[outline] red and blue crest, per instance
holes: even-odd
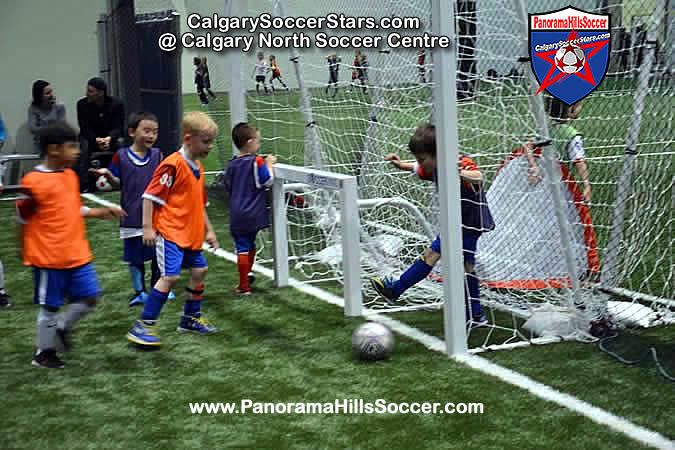
[[[594,14],[570,7],[559,10],[538,14],[529,14],[529,40],[530,58],[533,71],[540,85],[537,94],[545,90],[555,97],[570,105],[584,98],[599,86],[607,71],[609,58],[611,33],[610,16]]]

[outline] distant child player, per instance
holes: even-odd
[[[17,201],[17,220],[20,224],[20,242],[24,265],[32,266],[35,290],[34,301],[40,308],[37,321],[37,349],[32,360],[32,366],[46,368],[61,368],[65,365],[57,355],[57,349],[66,351],[70,350],[70,334],[75,324],[93,309],[101,292],[92,262],[93,257],[86,236],[84,217],[111,219],[124,217],[124,210],[117,208],[86,208],[81,202],[78,176],[70,169],[79,156],[79,139],[76,131],[64,121],[53,121],[40,130],[40,144],[44,161],[23,177],[21,184],[25,197]],[[70,303],[69,309],[60,315],[56,315],[67,297]]]
[[[274,84],[274,80],[278,80],[288,92],[288,87],[284,82],[281,77],[281,72],[274,55],[270,55],[269,60],[269,69],[272,74],[270,81],[270,85],[273,92],[275,91]]]
[[[201,249],[204,241],[216,249],[219,245],[205,209],[207,199],[203,168],[199,160],[207,156],[218,132],[218,127],[209,116],[201,112],[190,112],[183,117],[183,147],[163,160],[154,173],[152,179],[143,196],[143,241],[145,245],[155,245],[156,255],[161,277],[157,282],[148,297],[141,315],[127,335],[128,341],[142,346],[155,347],[160,345],[158,318],[171,289],[179,279],[182,267],[190,268],[191,272],[184,311],[177,328],[177,332],[192,332],[200,334],[209,334],[218,331],[201,313],[201,302],[204,289],[204,281],[208,266]]]
[[[367,59],[367,55],[364,53],[360,53],[360,60],[359,65],[357,70],[358,78],[360,82],[364,95],[367,91],[368,75],[368,69],[369,65]]]
[[[208,106],[209,102],[208,98],[204,90],[205,86],[204,81],[204,68],[202,64],[202,59],[196,55],[193,59],[193,63],[195,67],[195,76],[194,80],[199,98],[202,106]]]
[[[264,89],[265,93],[268,93],[268,89],[265,80],[266,74],[269,68],[264,58],[264,52],[257,52],[257,60],[254,67],[252,75],[255,75],[256,87],[256,92],[259,93],[260,85],[262,82]]]
[[[143,201],[142,196],[150,182],[154,172],[161,162],[162,154],[159,149],[153,147],[157,139],[159,126],[157,117],[153,113],[139,112],[130,115],[128,123],[128,134],[132,141],[132,145],[121,149],[116,152],[108,169],[92,169],[96,174],[104,176],[114,188],[121,188],[121,205],[128,215],[120,221],[120,237],[124,243],[123,261],[127,261],[133,288],[135,292],[129,301],[129,307],[145,303],[148,295],[145,286],[145,262],[152,261],[151,287],[155,285],[160,276],[153,247],[143,245],[142,238],[143,234],[142,223]]]
[[[421,85],[426,83],[426,68],[425,63],[426,57],[426,53],[425,49],[419,49],[417,53],[417,61],[418,73],[420,80]]]
[[[458,166],[461,184],[461,204],[464,265],[471,319],[475,322],[484,323],[485,319],[480,302],[479,281],[474,270],[475,258],[478,240],[482,232],[494,229],[494,223],[488,207],[482,187],[483,178],[479,167],[468,156],[460,156]],[[403,170],[412,171],[424,180],[433,181],[437,189],[438,184],[437,173],[437,156],[435,129],[433,125],[425,125],[418,128],[410,140],[408,146],[416,159],[417,163],[406,163],[401,161],[398,155],[392,153],[384,157],[396,167]],[[437,236],[431,245],[417,261],[397,280],[372,278],[371,283],[374,289],[390,303],[395,304],[398,298],[409,288],[428,276],[433,267],[441,258],[441,247],[440,236]]]
[[[571,123],[580,116],[582,109],[582,101],[569,105],[556,98],[550,97],[547,101],[547,108],[552,121],[551,134],[555,148],[562,162],[568,165],[570,169],[574,166],[583,184],[582,194],[584,202],[588,204],[591,200],[591,185],[589,179],[589,171],[585,159],[585,152],[583,136]],[[532,185],[538,181],[538,169],[531,152],[533,146],[529,143],[526,147],[529,166],[529,180]]]
[[[329,79],[328,84],[325,89],[325,93],[328,94],[329,89],[333,84],[334,90],[332,98],[336,96],[338,89],[338,76],[340,59],[334,52],[327,57],[329,73]]]
[[[211,90],[211,86],[210,75],[206,55],[201,58],[201,69],[203,81],[203,88],[209,95],[212,99],[216,99],[216,94]]]
[[[243,295],[250,295],[251,291],[249,276],[255,259],[256,251],[256,236],[257,232],[269,226],[270,222],[266,204],[265,187],[272,185],[274,171],[273,167],[277,159],[274,155],[269,155],[264,159],[256,154],[260,146],[260,135],[257,129],[245,123],[239,123],[232,129],[232,141],[239,150],[239,154],[229,161],[225,176],[225,187],[230,196],[230,229],[236,247],[239,276],[239,284],[234,291]]]
[[[361,63],[361,54],[360,50],[355,50],[354,60],[353,61],[352,68],[351,85],[354,86],[357,79],[359,75],[359,71]]]

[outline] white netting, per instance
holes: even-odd
[[[401,50],[382,46],[377,50],[363,49],[368,66],[354,67],[355,50],[300,49],[298,61],[314,122],[308,123],[289,50],[264,50],[266,59],[274,52],[289,91],[257,92],[251,76],[257,48],[243,56],[242,78],[247,94],[248,119],[261,129],[264,141],[261,151],[277,153],[283,162],[312,165],[358,176],[360,199],[373,201],[361,210],[364,294],[368,307],[386,310],[392,309],[374,295],[367,282],[368,276],[399,275],[420,256],[437,232],[437,199],[431,183],[420,182],[410,173],[397,171],[382,160],[391,151],[410,161],[407,143],[417,125],[432,119],[433,51],[426,51],[422,61],[417,49]],[[562,186],[563,214],[569,226],[575,272],[581,283],[581,304],[575,308],[575,317],[588,321],[603,313],[610,293],[627,304],[641,302],[659,313],[651,324],[672,321],[673,289],[673,154],[673,105],[671,32],[665,32],[663,15],[656,24],[657,48],[649,82],[645,87],[637,154],[633,159],[631,176],[624,180],[626,136],[635,119],[639,89],[637,67],[643,67],[652,48],[646,34],[631,25],[633,15],[619,2],[598,8],[595,1],[577,2],[576,7],[599,14],[612,13],[613,34],[607,76],[594,93],[583,101],[583,111],[573,125],[583,134],[592,195],[588,206],[579,198],[583,188],[577,168],[564,161],[563,176],[571,168],[571,178]],[[512,330],[538,309],[569,312],[571,283],[546,175],[540,156],[533,157],[542,178],[538,183],[527,183],[528,163],[517,149],[537,134],[537,123],[528,98],[527,63],[517,61],[523,56],[523,37],[512,1],[492,0],[479,2],[461,1],[455,4],[455,25],[458,35],[458,122],[460,151],[472,157],[481,168],[497,229],[478,240],[477,274],[483,280],[482,299],[490,308],[489,320],[493,328]],[[335,200],[298,189],[289,195],[289,250],[295,271],[308,280],[341,280],[338,233],[333,232]],[[430,2],[426,0],[353,0],[340,7],[349,16],[380,16],[420,17],[421,29],[407,32],[415,36],[431,30]],[[440,304],[442,285],[426,279],[403,295],[403,310]],[[334,3],[324,0],[309,2],[288,0],[286,16],[322,16],[335,11]],[[618,240],[610,240],[620,190],[631,187],[624,199],[625,213]],[[275,1],[249,1],[248,15],[281,14]],[[551,1],[529,2],[529,12],[544,12],[567,6]],[[329,55],[334,53],[339,63],[337,90],[330,82]],[[598,285],[611,253],[612,278]],[[226,103],[208,108],[216,117],[226,113]],[[554,153],[563,160],[568,159],[565,149],[555,144]],[[222,145],[222,161],[229,159],[230,146]],[[225,71],[215,76],[211,67],[211,79],[226,80]],[[483,344],[492,343],[489,332]]]

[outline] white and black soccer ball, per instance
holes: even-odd
[[[368,322],[359,326],[354,332],[352,338],[352,347],[354,356],[361,360],[368,361],[376,361],[386,359],[390,357],[394,348],[394,336],[390,329],[380,323],[372,322]]]
[[[555,63],[557,68],[562,72],[568,74],[572,74],[580,71],[584,68],[585,55],[582,49],[577,45],[572,44],[559,48],[555,55]]]
[[[112,187],[108,181],[105,177],[106,176],[100,175],[102,176],[99,176],[95,184],[96,185],[96,189],[99,191],[107,192],[112,191]]]

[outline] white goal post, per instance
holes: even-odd
[[[277,163],[274,167],[274,179],[272,192],[274,265],[275,281],[277,287],[289,286],[288,225],[285,182],[303,185],[313,189],[325,189],[339,192],[339,215],[337,219],[341,225],[342,255],[342,261],[344,277],[344,312],[346,316],[360,316],[362,311],[360,268],[360,240],[359,235],[360,225],[357,198],[357,181],[355,176],[351,176],[332,173],[325,171]]]

